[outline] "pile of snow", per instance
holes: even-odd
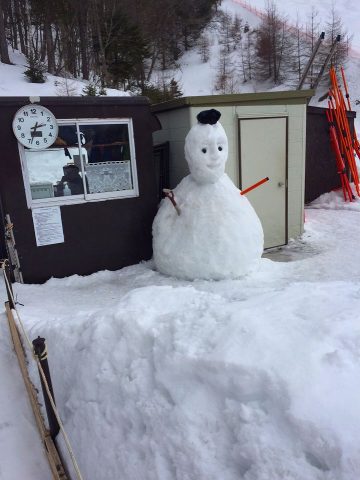
[[[88,277],[73,276],[65,279],[53,279],[42,285],[16,285],[20,310],[32,337],[44,336],[48,343],[50,364],[58,407],[73,445],[84,477],[105,480],[111,478],[159,480],[262,480],[275,479],[358,480],[360,472],[360,430],[358,410],[360,366],[359,352],[360,328],[356,313],[360,307],[360,273],[353,267],[360,264],[360,252],[356,244],[360,233],[360,203],[357,199],[352,210],[307,209],[306,235],[287,249],[303,249],[303,260],[284,263],[263,259],[258,270],[239,280],[186,282],[159,274],[150,261],[115,272],[99,272]]]
[[[359,211],[359,201],[357,197],[351,201],[344,201],[344,197],[340,188],[339,189],[325,193],[312,202],[311,207],[320,209],[343,210],[348,210]],[[356,196],[356,190],[354,184],[351,184],[351,186],[354,196]]]

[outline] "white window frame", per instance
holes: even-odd
[[[25,153],[25,147],[18,142],[19,153],[24,183],[27,205],[29,209],[33,208],[58,205],[61,206],[65,205],[82,204],[90,202],[95,202],[125,198],[131,198],[138,197],[139,193],[137,167],[133,127],[133,123],[131,118],[74,118],[70,119],[57,119],[58,125],[75,125],[79,139],[79,126],[84,125],[111,124],[124,124],[128,126],[130,154],[131,168],[133,187],[131,190],[126,190],[93,194],[87,193],[85,189],[83,194],[77,195],[66,196],[37,199],[32,199],[31,193],[30,182]],[[81,145],[79,145],[79,154],[81,159]],[[26,151],[38,151],[27,148]]]

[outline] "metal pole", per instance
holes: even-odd
[[[325,70],[336,50],[339,43],[341,39],[341,35],[337,35],[337,36],[331,47],[330,51],[327,56],[323,65],[321,68],[319,73],[314,83],[313,88],[315,91],[322,77]]]
[[[299,83],[297,87],[297,90],[301,90],[307,76],[316,54],[325,36],[325,32],[322,32],[319,37],[319,38],[316,43],[308,61],[305,67],[301,78]]]
[[[34,349],[34,352],[37,356],[39,360],[45,376],[51,395],[55,404],[55,399],[53,391],[49,367],[47,357],[47,351],[45,339],[38,336],[38,338],[32,341]],[[54,440],[59,432],[60,428],[57,419],[55,415],[46,390],[42,376],[40,374],[40,377],[43,394],[48,419],[50,434],[53,440]]]
[[[4,259],[3,261],[4,271],[6,278],[5,285],[9,304],[9,308],[14,309],[15,307],[13,299],[14,297],[12,288],[12,284],[10,266],[8,259]]]

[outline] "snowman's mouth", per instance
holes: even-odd
[[[207,164],[207,167],[211,169],[215,169],[221,166],[221,162],[217,163],[215,163]]]

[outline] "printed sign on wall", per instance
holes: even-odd
[[[64,243],[64,235],[60,209],[59,205],[54,207],[45,207],[33,209],[32,212],[36,241],[37,246],[41,246],[60,243]]]

